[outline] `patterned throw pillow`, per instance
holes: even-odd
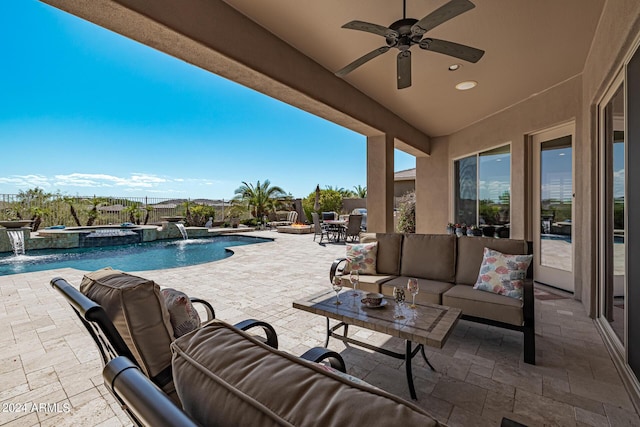
[[[200,317],[191,302],[188,296],[184,293],[171,288],[166,288],[161,290],[167,308],[170,316],[171,324],[173,328],[175,339],[200,327],[201,323]]]
[[[478,278],[473,288],[515,298],[522,299],[523,291],[523,283],[526,277],[526,273],[533,256],[531,255],[508,255],[488,248],[484,248],[484,254]]]
[[[377,243],[378,242],[371,242],[373,243],[357,244],[346,244],[346,254],[347,264],[345,269],[345,273],[354,270],[358,270],[360,274],[369,275],[376,275]]]

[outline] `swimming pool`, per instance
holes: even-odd
[[[0,275],[6,275],[39,271],[61,268],[73,268],[90,271],[97,270],[108,266],[125,271],[140,271],[172,268],[199,264],[219,260],[231,256],[232,252],[225,250],[226,247],[238,246],[273,241],[270,239],[237,235],[232,236],[221,236],[199,239],[173,240],[155,241],[130,245],[100,247],[29,251],[26,255],[19,255],[9,254],[0,256]]]

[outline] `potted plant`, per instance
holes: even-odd
[[[482,236],[482,232],[479,228],[479,227],[475,225],[471,225],[467,230],[467,235],[470,236]]]
[[[483,227],[482,228],[482,232],[483,236],[488,237],[494,237],[495,233],[495,227],[491,225],[487,225]]]
[[[453,223],[448,223],[446,227],[446,231],[449,236],[455,232],[455,227]]]

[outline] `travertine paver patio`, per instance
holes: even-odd
[[[419,405],[450,426],[497,426],[501,417],[506,416],[528,425],[605,426],[640,425],[640,421],[596,329],[579,302],[539,291],[536,302],[537,366],[522,363],[522,334],[460,320],[443,349],[427,349],[427,354],[438,372],[431,372],[420,358],[415,359],[414,373]],[[72,269],[50,271],[0,277],[0,425],[42,426],[91,425],[130,425],[129,421],[102,385],[101,367],[95,346],[67,305],[47,284],[53,276],[62,276],[77,286],[84,272]],[[216,308],[217,317],[233,323],[251,316],[272,323],[278,332],[281,349],[298,354],[324,341],[325,323],[320,317],[292,308],[292,301],[311,295],[329,286],[328,272],[331,260],[344,253],[344,245],[313,243],[313,235],[293,235],[264,231],[251,234],[272,237],[275,242],[233,248],[235,255],[222,261],[185,268],[140,272],[139,275],[156,280],[161,286],[170,286],[210,300]],[[343,354],[350,373],[392,393],[408,398],[403,362],[332,340],[329,347]],[[357,336],[402,352],[402,341],[367,330],[354,328]]]

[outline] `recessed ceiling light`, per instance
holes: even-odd
[[[475,81],[464,81],[457,84],[456,84],[455,88],[459,90],[468,90],[473,88],[477,86],[478,83]]]
[[[460,64],[453,64],[448,67],[449,72],[450,71],[455,71],[461,68],[462,65]]]

